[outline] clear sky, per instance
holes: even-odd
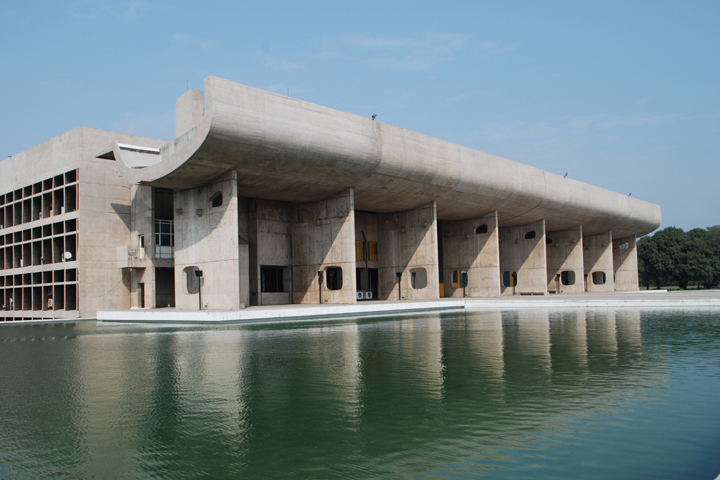
[[[3,159],[80,125],[170,140],[174,138],[174,100],[189,88],[203,89],[203,78],[213,75],[367,117],[377,113],[377,120],[521,162],[661,205],[664,225],[688,229],[720,224],[720,1],[497,1],[493,2],[341,1],[70,1],[4,1],[0,6],[0,155]]]

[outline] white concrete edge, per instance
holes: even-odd
[[[137,310],[133,311],[106,311],[98,312],[98,321],[104,323],[194,323],[198,324],[213,323],[275,322],[284,320],[319,319],[327,319],[339,317],[358,317],[395,315],[409,313],[431,313],[435,311],[464,310],[465,302],[461,299],[448,301],[442,301],[361,305],[346,305],[307,307],[299,308],[295,307],[259,310],[250,309],[230,311],[184,311],[180,312],[148,311]]]
[[[0,329],[4,326],[19,325],[26,325],[49,324],[72,324],[80,322],[94,322],[98,319],[94,317],[92,318],[77,318],[55,319],[29,320],[4,321],[0,321]]]

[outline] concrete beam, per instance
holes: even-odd
[[[608,231],[597,235],[583,237],[583,246],[585,286],[587,292],[614,292],[613,271],[612,240],[612,232]]]
[[[445,297],[463,298],[463,289],[453,287],[453,271],[460,270],[468,270],[468,286],[466,290],[467,297],[500,297],[500,287],[499,230],[497,224],[497,211],[484,216],[468,220],[442,222],[442,246],[444,277],[444,287]]]
[[[416,209],[402,212],[378,215],[377,227],[378,231],[379,289],[379,298],[387,300],[396,300],[402,297],[409,300],[427,300],[439,298],[439,285],[436,204],[434,201]],[[401,280],[398,284],[397,272],[402,272]]]
[[[612,245],[613,247],[613,257],[614,275],[615,291],[639,291],[637,248],[636,240],[634,236],[617,239],[613,239]]]
[[[547,293],[547,280],[545,230],[545,221],[541,221],[517,227],[500,227],[499,232],[500,272],[502,284],[501,291],[502,295],[523,294],[538,294],[543,295]],[[506,276],[511,274],[506,272],[516,272],[517,278],[517,284],[515,288],[505,285]]]
[[[548,291],[554,291],[558,293],[584,293],[584,285],[583,248],[582,235],[582,226],[561,231],[546,232],[547,282]]]
[[[294,205],[294,210],[292,242],[293,280],[293,303],[323,303],[354,304],[356,300],[356,289],[354,211],[354,190],[350,188],[323,200],[317,202]],[[332,291],[328,278],[332,275],[337,278],[336,268],[340,268],[342,273],[341,288]],[[322,292],[318,282],[318,271],[323,271]]]

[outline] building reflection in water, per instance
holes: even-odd
[[[643,346],[640,311],[578,310],[552,311],[532,309],[514,311],[481,311],[385,320],[347,321],[335,324],[152,331],[127,329],[100,335],[95,331],[64,342],[47,342],[4,353],[2,360],[11,370],[22,370],[25,375],[1,380],[6,397],[30,405],[14,417],[23,432],[52,428],[41,402],[53,399],[53,419],[62,419],[62,433],[53,437],[22,435],[29,455],[40,457],[56,446],[57,438],[77,452],[69,456],[85,473],[105,478],[120,470],[133,477],[178,475],[189,465],[206,473],[261,474],[271,457],[288,476],[322,452],[324,461],[345,462],[415,453],[439,442],[460,438],[470,439],[484,448],[479,461],[502,461],[499,447],[524,443],[527,431],[542,432],[557,429],[560,416],[574,410],[585,412],[602,405],[602,396],[618,383],[633,385],[635,369],[625,367],[641,362]],[[56,380],[35,383],[32,375],[46,377],[48,370]],[[451,461],[451,449],[446,459],[440,452],[433,462]],[[5,435],[4,441],[21,441]]]

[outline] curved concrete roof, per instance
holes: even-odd
[[[213,77],[205,79],[205,112],[199,125],[161,148],[159,162],[145,168],[131,168],[118,144],[114,146],[114,153],[123,174],[130,183],[181,189],[204,185],[230,170],[238,170],[240,196],[295,202],[317,201],[349,187],[355,187],[355,207],[359,210],[386,212],[409,210],[436,199],[438,218],[448,220],[472,218],[497,210],[500,227],[519,225],[545,219],[548,232],[582,225],[585,236],[611,230],[615,238],[650,233],[661,224],[661,214],[659,206],[541,170],[533,167],[369,119]]]

